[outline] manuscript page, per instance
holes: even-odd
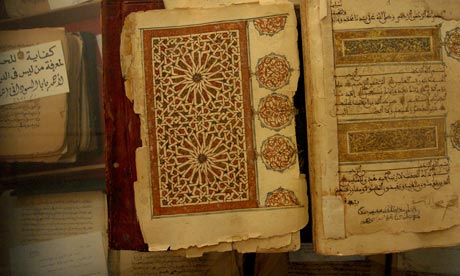
[[[134,101],[134,111],[140,115],[143,146],[136,151],[137,179],[135,186],[136,210],[145,240],[150,250],[183,249],[195,246],[202,247],[251,239],[285,235],[296,232],[307,222],[305,180],[299,173],[296,149],[292,97],[296,89],[299,74],[296,22],[292,4],[285,3],[276,5],[236,5],[222,8],[151,11],[131,14],[125,22],[122,35],[121,54],[127,96]]]
[[[252,252],[263,252],[268,253],[294,251],[300,247],[300,232],[290,234],[266,238],[252,238],[244,241],[234,242],[225,242],[210,246],[188,248],[185,255],[188,257],[198,257],[207,252],[222,252],[232,250],[236,250],[241,253]],[[189,0],[185,1],[177,0],[169,1],[165,0],[164,3],[166,9],[183,8],[209,8],[226,6],[245,3],[255,3],[260,2],[260,4],[271,2],[272,5],[274,1],[242,0],[221,0],[217,1],[199,0]],[[277,2],[287,2],[287,0],[277,0]]]
[[[442,16],[452,16],[451,11],[457,11],[460,4],[447,1],[372,1],[350,0],[322,1],[308,0],[303,2],[302,14],[305,44],[307,91],[311,180],[313,188],[316,251],[327,254],[367,254],[403,250],[426,246],[439,246],[460,243],[460,236],[453,231],[460,222],[458,195],[460,188],[460,113],[457,107],[460,97],[456,91],[459,85],[460,22],[446,20]]]
[[[81,192],[77,193],[54,194],[34,196],[4,196],[2,200],[7,201],[9,237],[8,239],[11,245],[21,245],[48,240],[61,238],[98,231],[105,233],[107,228],[106,200],[105,195],[101,192]]]
[[[94,275],[107,276],[108,274],[101,233],[99,232],[94,232],[85,234],[24,245],[15,247],[11,249],[11,271],[13,276],[20,275],[53,276],[57,276],[66,275],[70,276],[87,275]]]
[[[428,248],[399,253],[397,255],[397,267],[399,271],[412,271],[424,273],[431,273],[439,275],[460,275],[460,268],[458,265],[458,260],[460,257],[460,247],[448,247],[446,248]]]
[[[12,196],[6,191],[0,198],[0,215],[2,215],[2,224],[0,224],[0,238],[2,245],[0,252],[1,260],[8,260],[8,249],[10,248],[63,238],[73,237],[77,235],[92,233],[97,232],[102,234],[104,251],[107,252],[108,245],[107,238],[107,219],[106,196],[101,192],[85,192],[57,194],[18,196]],[[0,262],[0,269],[2,266],[2,262]]]
[[[67,94],[58,94],[60,95],[51,96],[33,100],[5,105],[0,106],[0,155],[0,159],[6,160],[29,159],[40,161],[37,157],[41,157],[43,161],[56,161],[66,150],[66,131],[68,114],[67,109]],[[14,49],[22,48],[37,44],[60,40],[62,44],[65,58],[68,61],[68,46],[63,28],[46,28],[44,29],[39,29],[12,31],[4,31],[0,32],[0,51],[2,52]],[[70,66],[67,62],[66,66]]]
[[[190,247],[183,251],[186,257],[201,257],[203,254],[211,252],[222,252],[234,250],[238,251],[240,253],[248,253],[252,252],[265,253],[288,252],[297,250],[300,246],[300,231],[279,236],[275,236],[267,238],[251,238],[246,240],[235,242],[223,242],[215,245],[200,247]]]
[[[187,258],[179,255],[172,251],[164,252],[145,252],[127,251],[123,250],[121,251],[111,251],[110,255],[113,271],[119,273],[120,276],[163,275],[220,275],[233,276],[240,275],[239,272],[242,261],[242,255],[235,252],[215,253],[208,254],[199,258]],[[119,260],[114,261],[115,258]]]

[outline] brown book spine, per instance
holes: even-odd
[[[102,21],[103,53],[103,93],[105,113],[106,142],[106,177],[109,215],[109,247],[115,249],[147,251],[147,246],[144,242],[137,217],[135,207],[133,183],[137,180],[136,172],[135,149],[141,146],[139,117],[134,114],[132,103],[126,98],[120,64],[120,35],[125,17],[131,12],[165,8],[162,0],[147,0],[141,1],[127,0],[121,1],[107,0],[102,2]]]

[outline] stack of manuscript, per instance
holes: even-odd
[[[446,246],[460,243],[460,214],[459,210],[460,176],[460,114],[458,109],[460,77],[460,17],[458,13],[460,5],[457,1],[425,1],[307,0],[302,2],[303,33],[307,95],[310,165],[315,247],[318,252],[326,254],[371,254],[425,247]]]
[[[241,252],[292,250],[299,247],[299,231],[308,221],[305,179],[299,173],[296,142],[293,99],[299,75],[299,62],[297,44],[296,16],[292,4],[285,2],[274,5],[244,4],[217,8],[154,10],[129,14],[124,23],[120,50],[122,70],[125,80],[126,95],[134,103],[134,112],[140,117],[140,135],[143,145],[136,150],[137,180],[134,184],[136,211],[144,241],[152,251],[185,249],[188,256],[196,256],[208,251],[226,251],[235,249]]]
[[[11,162],[71,162],[76,160],[77,153],[84,151],[91,151],[98,148],[98,140],[96,134],[99,128],[98,103],[98,84],[95,64],[96,44],[94,36],[84,33],[78,34],[66,33],[60,28],[48,28],[0,32],[0,145],[0,160]]]

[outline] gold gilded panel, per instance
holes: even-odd
[[[444,118],[436,118],[432,119],[400,120],[348,123],[338,124],[339,162],[366,162],[388,160],[400,160],[422,158],[442,157],[446,155],[445,130],[445,125]]]
[[[377,29],[344,31],[338,31],[334,32],[334,43],[335,61],[336,65],[368,64],[377,63],[400,62],[418,62],[441,61],[441,54],[440,31],[438,27],[431,27],[429,28],[391,29]]]

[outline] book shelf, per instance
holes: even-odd
[[[102,84],[102,60],[101,49],[95,48],[96,59],[92,61],[91,65],[96,67],[94,69],[97,75],[97,91],[99,91],[97,98],[98,105],[97,116],[99,126],[95,134],[98,140],[97,145],[97,149],[92,151],[79,153],[76,162],[64,163],[17,162],[0,162],[0,188],[2,191],[8,189],[19,189],[23,186],[33,185],[35,183],[60,183],[65,186],[67,182],[75,181],[82,182],[87,179],[90,180],[99,180],[100,184],[104,182],[105,176],[104,148],[103,143],[104,132],[102,98],[101,90]],[[64,27],[67,32],[89,32],[95,35],[100,35],[101,31],[100,18],[100,9],[101,1],[95,0],[34,15],[20,17],[0,19],[0,30],[15,30],[54,27]],[[98,187],[105,189],[102,184]]]

